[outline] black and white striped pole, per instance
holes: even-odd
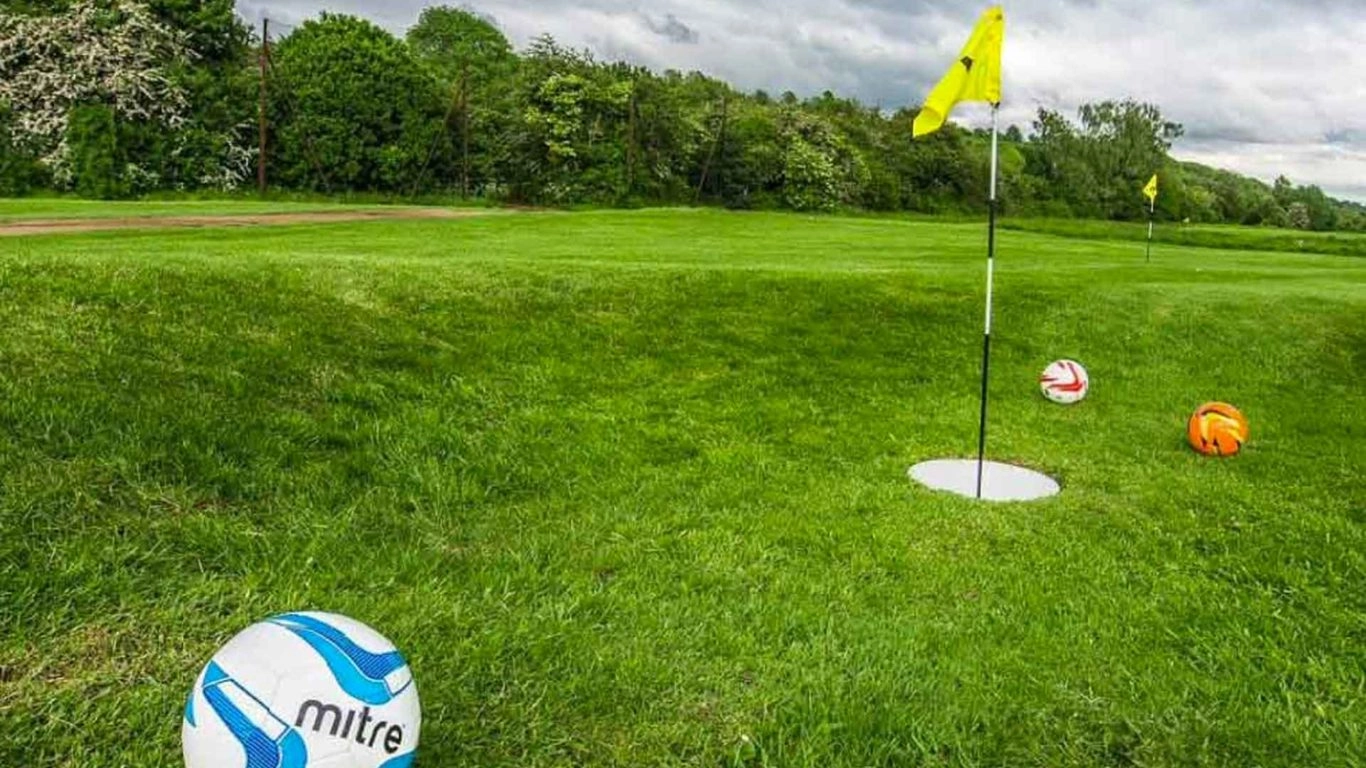
[[[998,120],[999,104],[993,104],[991,113],[992,137],[990,169],[988,250],[982,372],[980,407],[978,462],[976,484],[976,497],[982,499],[985,468],[989,390],[991,339],[993,312],[995,242],[997,209],[998,139]]]
[[[1155,211],[1155,197],[1150,200],[1150,216],[1147,241],[1147,245],[1146,262],[1151,263],[1151,250],[1154,233]]]
[[[999,155],[998,104],[992,104],[991,172],[988,202],[989,208],[988,249],[984,326],[982,356],[978,452],[976,458],[954,458],[923,461],[911,467],[909,473],[912,480],[931,489],[949,492],[980,501],[1026,501],[1044,498],[1058,494],[1061,488],[1055,480],[1035,470],[1011,464],[986,460],[990,381],[991,341],[993,327],[996,238],[996,221],[999,211],[998,185]]]

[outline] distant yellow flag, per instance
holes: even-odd
[[[1155,173],[1142,192],[1150,201],[1150,203],[1154,203],[1158,195],[1158,175]]]
[[[914,122],[913,137],[919,137],[939,130],[947,119],[951,110],[957,103],[967,101],[985,101],[997,106],[1001,100],[1001,59],[1005,22],[1004,12],[1001,6],[993,6],[984,12],[956,62],[931,92]]]

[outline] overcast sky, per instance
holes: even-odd
[[[1337,196],[1366,201],[1366,0],[1019,0],[1007,3],[1003,120],[1027,129],[1039,105],[1073,114],[1081,102],[1130,97],[1155,103],[1187,129],[1174,154],[1269,180],[1283,172],[1299,183],[1316,183]],[[627,60],[659,69],[701,70],[747,90],[792,91],[804,96],[827,90],[891,108],[919,102],[958,52],[987,0],[467,0],[450,0],[491,17],[519,49],[537,34],[549,33],[562,43],[591,49],[599,58]],[[418,0],[237,0],[242,16],[296,22],[324,10],[362,15],[401,35],[429,2]],[[953,115],[957,121],[982,124],[986,108],[967,104]]]

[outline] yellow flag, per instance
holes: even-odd
[[[1001,100],[1001,57],[1005,23],[1002,6],[993,6],[983,14],[956,62],[931,92],[914,122],[913,137],[919,137],[939,130],[947,119],[951,110],[957,103],[967,101],[985,101],[997,106]]]
[[[1155,173],[1142,192],[1150,201],[1150,203],[1154,203],[1158,195],[1158,175]]]

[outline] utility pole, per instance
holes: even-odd
[[[628,133],[626,155],[627,195],[631,194],[634,189],[634,180],[636,137],[636,81],[633,80],[628,105]]]
[[[722,109],[721,122],[716,145],[717,148],[723,148],[725,145],[728,122],[728,97],[723,92],[722,101]],[[713,192],[719,195],[722,176],[726,166],[723,158],[721,163],[716,170],[713,179]]]
[[[470,120],[469,97],[469,64],[467,60],[463,65],[460,85],[462,122],[462,197],[468,200],[470,187]]]
[[[262,24],[262,45],[259,57],[259,71],[260,75],[258,116],[259,130],[258,163],[257,171],[258,181],[258,191],[263,196],[267,190],[267,172],[266,168],[267,154],[267,68],[269,56],[269,19],[263,17]]]
[[[726,94],[723,93],[721,99],[720,126],[716,137],[704,162],[698,187],[696,192],[695,203],[700,202],[702,194],[708,178],[711,164],[724,138],[726,128],[728,104]]]

